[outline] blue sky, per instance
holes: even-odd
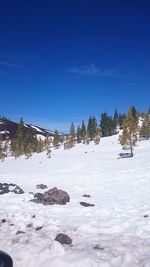
[[[120,112],[126,112],[129,105],[134,105],[141,110],[146,110],[150,105],[150,4],[148,0],[124,0],[120,1],[104,0],[58,0],[52,1],[40,0],[42,1],[26,0],[18,1],[4,0],[0,4],[0,114],[7,116],[11,119],[18,120],[22,116],[27,123],[39,124],[45,127],[52,129],[58,128],[59,130],[66,131],[73,120],[77,125],[83,119],[87,120],[90,115],[94,115],[99,119],[101,112],[105,111],[112,114],[116,106]]]

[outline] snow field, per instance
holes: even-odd
[[[140,141],[135,150],[135,156],[132,158],[120,159],[117,155],[122,151],[118,142],[118,136],[112,136],[114,137],[102,138],[100,144],[96,146],[92,143],[88,145],[79,144],[72,149],[67,151],[62,149],[52,151],[52,158],[48,159],[45,153],[36,154],[31,158],[26,160],[23,156],[16,160],[9,156],[4,162],[0,162],[0,182],[17,183],[26,193],[22,195],[16,195],[12,193],[0,195],[1,206],[0,221],[6,218],[6,223],[1,223],[0,228],[0,249],[8,252],[14,258],[14,267],[42,267],[63,267],[67,266],[76,267],[146,267],[150,267],[150,255],[149,251],[150,243],[150,167],[149,163],[150,147],[150,141]],[[46,184],[50,188],[55,186],[63,190],[67,191],[70,196],[71,200],[69,204],[62,206],[59,205],[47,206],[30,202],[33,197],[32,193],[44,191],[36,189],[36,185],[40,183]],[[73,242],[71,246],[63,246],[55,241],[55,236],[61,232],[65,233],[71,237]],[[79,205],[80,200],[95,204],[95,207],[86,208]],[[90,194],[92,198],[83,198],[82,194]],[[35,228],[43,226],[40,231]],[[20,231],[25,233],[15,234]],[[144,217],[144,215],[149,215],[149,217]]]

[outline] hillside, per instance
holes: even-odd
[[[63,148],[52,151],[52,158],[48,159],[45,153],[35,154],[28,160],[23,156],[16,160],[9,156],[4,162],[0,162],[0,182],[15,183],[21,187],[26,193],[19,195],[11,193],[0,195],[1,205],[0,221],[5,219],[6,223],[1,223],[0,229],[1,249],[6,250],[14,259],[14,267],[42,267],[64,267],[68,266],[75,267],[148,267],[150,262],[149,250],[150,242],[150,213],[149,204],[150,172],[149,159],[150,141],[141,141],[135,149],[135,154],[133,158],[120,159],[117,155],[121,152],[121,148],[118,142],[118,136],[102,138],[100,144],[96,146],[92,143],[89,145],[80,144],[70,150],[64,151]],[[45,184],[50,188],[57,187],[68,192],[71,201],[66,205],[59,205],[45,206],[41,204],[37,204],[29,201],[33,198],[32,192],[43,192],[43,190],[37,189],[36,185],[41,183]],[[55,240],[56,235],[61,232],[65,233],[72,238],[72,246],[62,246]],[[85,201],[96,205],[93,207],[84,207],[79,204],[80,201]],[[84,198],[83,194],[89,194],[91,198]],[[40,226],[44,227],[37,231],[35,229]],[[21,230],[20,234],[15,234]]]
[[[16,132],[18,128],[18,123],[15,122],[7,119],[0,119],[0,134],[2,134],[4,138],[5,139],[9,138],[10,139],[14,138],[16,134]],[[32,129],[34,133],[34,134],[42,136],[45,136],[46,138],[47,134],[48,134],[53,137],[54,136],[54,132],[35,125],[31,125]],[[30,125],[26,124],[24,124],[24,131],[27,132],[29,128]]]

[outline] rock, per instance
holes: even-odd
[[[42,200],[43,194],[41,193],[38,193],[34,194],[34,197],[38,199],[38,200]]]
[[[94,207],[96,205],[92,204],[85,202],[80,202],[80,205],[86,207]]]
[[[48,188],[47,185],[41,184],[36,185],[36,188],[39,189],[44,189]]]
[[[42,226],[38,226],[40,227],[36,227],[35,230],[38,231],[42,229],[44,227]]]
[[[100,244],[98,244],[94,246],[93,249],[98,250],[103,250],[105,249],[101,247]]]
[[[68,193],[62,190],[60,190],[55,187],[47,191],[43,194],[39,193],[37,193],[33,196],[35,197],[32,201],[36,203],[40,203],[44,205],[49,205],[58,204],[63,205],[70,201],[70,197],[69,197]]]
[[[15,193],[16,194],[23,194],[24,192],[20,187],[15,184],[11,183],[10,184],[6,183],[0,183],[0,195],[5,194],[11,192]],[[11,191],[9,187],[14,187]]]
[[[144,218],[148,218],[149,216],[148,215],[144,215]]]
[[[5,194],[10,192],[9,187],[9,185],[5,183],[1,184],[3,183],[0,183],[0,194],[2,194],[0,195]]]
[[[28,225],[27,223],[27,228],[32,228],[33,226],[32,222],[31,224],[30,222]]]
[[[10,192],[14,192],[16,194],[23,194],[25,192],[18,186],[17,186]]]
[[[70,245],[72,244],[72,239],[68,236],[66,234],[60,233],[56,236],[55,240],[61,244],[65,244]]]
[[[25,234],[25,232],[23,231],[18,231],[17,230],[16,235],[22,234]]]
[[[32,218],[36,218],[36,215],[32,215]]]
[[[83,197],[90,198],[91,196],[87,194],[84,194]]]
[[[6,221],[6,219],[2,219],[2,221],[0,222],[5,223]]]

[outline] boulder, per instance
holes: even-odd
[[[70,245],[72,244],[72,240],[68,235],[61,233],[60,233],[56,236],[55,240],[61,244],[65,244]]]
[[[70,201],[70,198],[67,192],[64,191],[56,188],[56,187],[53,188],[47,191],[43,194],[39,193],[37,193],[34,195],[34,199],[30,201],[32,201],[36,203],[40,203],[44,205],[51,205],[56,204],[63,205]]]

